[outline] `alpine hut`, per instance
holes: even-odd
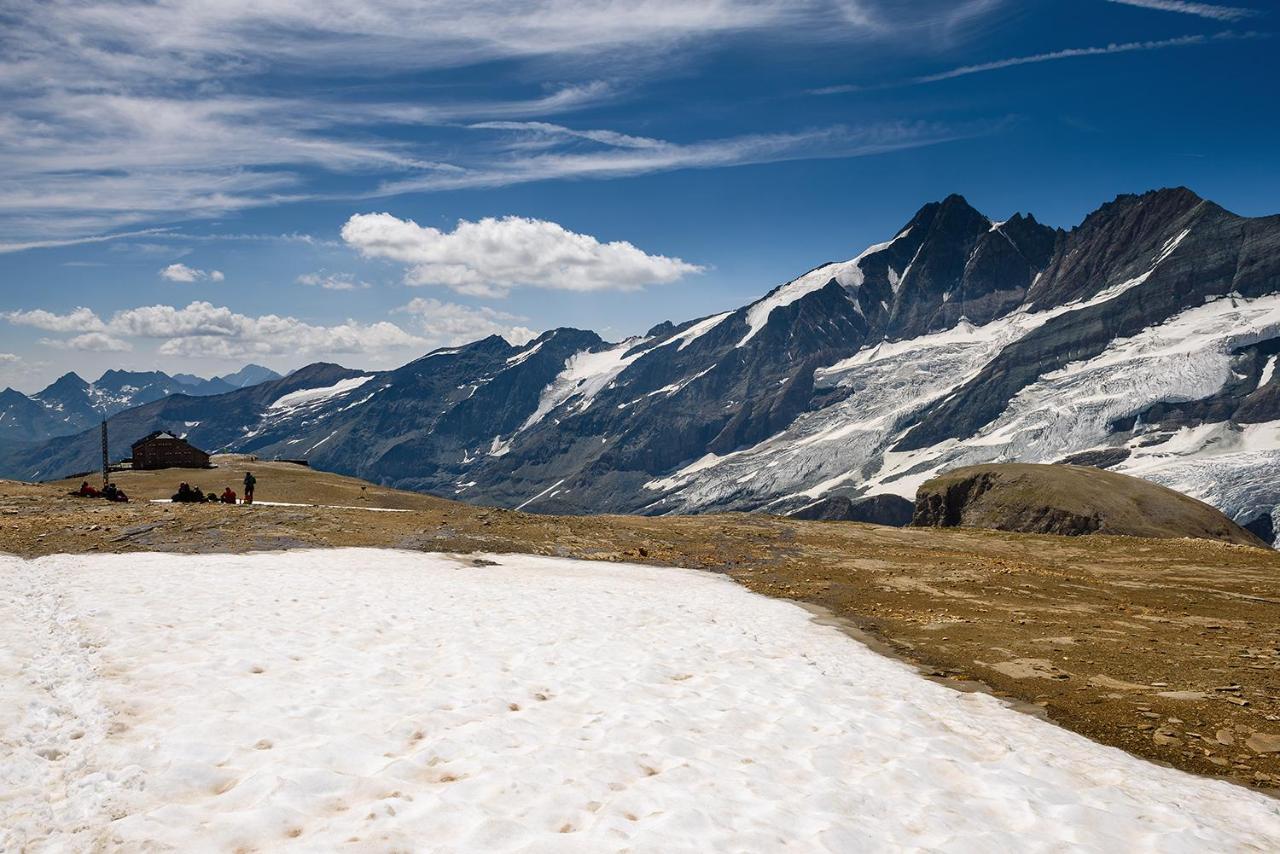
[[[132,469],[193,468],[208,468],[210,464],[210,455],[204,451],[193,446],[184,439],[166,431],[156,431],[132,444]]]

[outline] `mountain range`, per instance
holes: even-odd
[[[738,309],[677,324],[667,321],[626,342],[607,342],[591,331],[557,328],[518,348],[497,337],[436,351],[391,371],[357,371],[326,363],[214,397],[167,394],[112,416],[113,454],[151,430],[170,429],[209,449],[308,459],[313,466],[453,498],[542,512],[682,513],[726,510],[794,512],[828,499],[910,494],[930,476],[960,465],[1003,461],[1088,463],[1148,478],[1216,505],[1242,524],[1271,524],[1280,506],[1280,377],[1280,217],[1241,218],[1183,187],[1116,197],[1069,230],[1047,227],[1028,214],[994,222],[956,195],[926,205],[891,237],[845,261],[822,264]],[[0,472],[34,480],[91,468],[98,453],[96,431],[0,451]],[[15,400],[15,418],[30,418]]]
[[[95,382],[88,382],[74,373],[67,373],[46,388],[29,396],[9,388],[0,391],[0,446],[37,443],[57,437],[79,433],[97,425],[100,421],[132,408],[175,394],[194,396],[211,396],[224,394],[249,385],[280,378],[278,373],[257,365],[249,365],[233,374],[206,379],[190,374],[168,375],[160,371],[142,372],[108,370]]]

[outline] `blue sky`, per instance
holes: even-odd
[[[957,191],[994,219],[1026,211],[1065,228],[1119,193],[1183,184],[1245,216],[1280,212],[1277,30],[1280,8],[1260,0],[1220,3],[1173,0],[436,0],[250,0],[132,2],[17,0],[0,11],[0,383],[32,392],[69,369],[92,379],[108,366],[219,374],[252,360],[284,371],[321,358],[363,368],[396,366],[432,348],[497,333],[516,341],[557,325],[592,328],[613,339],[740,305],[821,262],[846,258],[893,234],[921,204]]]

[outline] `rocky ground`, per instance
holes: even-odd
[[[756,592],[806,603],[879,648],[913,661],[927,676],[962,688],[990,690],[1085,735],[1155,761],[1269,790],[1280,788],[1280,553],[1218,542],[1095,536],[1072,538],[966,529],[896,529],[849,523],[804,522],[757,515],[674,517],[554,517],[477,507],[382,488],[296,466],[223,458],[211,472],[120,473],[116,481],[136,500],[124,506],[66,496],[72,484],[36,485],[0,481],[0,551],[27,557],[52,553],[166,551],[191,554],[331,546],[379,546],[451,553],[518,552],[691,567],[725,573]],[[259,476],[258,499],[304,506],[157,505],[145,499],[167,497],[182,478],[219,491],[227,482],[237,489],[247,466]]]

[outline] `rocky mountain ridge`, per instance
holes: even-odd
[[[234,374],[206,379],[190,374],[169,375],[159,371],[143,372],[107,369],[96,382],[89,383],[74,372],[66,373],[44,389],[29,396],[10,388],[0,391],[0,444],[29,445],[87,430],[105,418],[170,395],[209,396],[224,394],[246,386],[281,377],[278,373],[256,365],[249,365]]]
[[[1277,513],[1280,487],[1269,474],[1280,461],[1280,383],[1274,371],[1280,347],[1280,217],[1243,218],[1179,188],[1116,198],[1070,230],[1052,229],[1025,215],[994,223],[956,196],[926,205],[890,239],[846,261],[821,265],[740,309],[679,324],[665,323],[632,340],[610,344],[589,331],[557,328],[518,348],[496,337],[431,353],[394,371],[360,372],[327,365],[208,400],[171,397],[117,415],[115,435],[173,429],[208,449],[307,459],[315,466],[387,484],[482,503],[556,513],[623,512],[654,514],[733,510],[792,512],[819,500],[891,494],[908,497],[927,479],[953,466],[996,461],[1053,462],[1082,454],[1206,500],[1242,524]],[[93,459],[97,439],[88,435],[0,456],[4,472],[18,476],[70,471]]]

